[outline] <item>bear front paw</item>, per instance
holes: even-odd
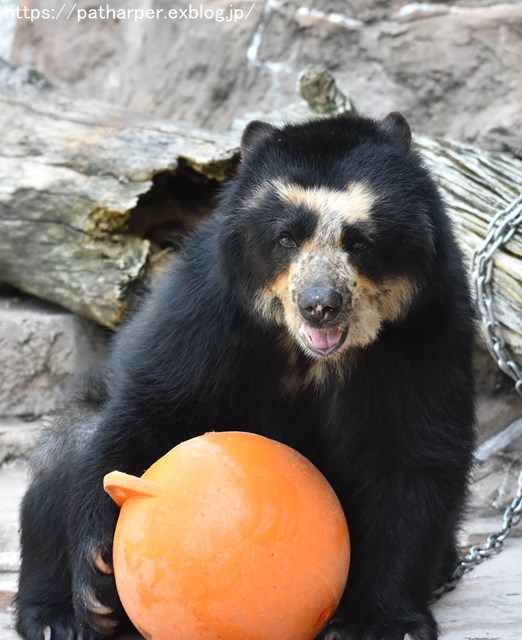
[[[110,553],[97,550],[88,554],[88,563],[83,563],[83,568],[78,571],[75,579],[74,600],[74,607],[76,615],[81,626],[92,630],[100,636],[109,636],[113,635],[119,622],[119,612],[121,606],[117,595],[112,566],[107,559]]]

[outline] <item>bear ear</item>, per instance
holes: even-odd
[[[408,151],[411,146],[412,136],[410,127],[405,118],[400,112],[391,112],[382,120],[382,129],[395,140],[404,150]]]
[[[249,123],[244,130],[242,135],[240,147],[242,159],[243,158],[247,157],[249,153],[255,149],[260,143],[271,135],[276,129],[276,127],[268,123],[256,120]]]

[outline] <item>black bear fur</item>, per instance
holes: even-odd
[[[457,556],[455,537],[463,512],[474,445],[474,410],[472,368],[474,316],[463,260],[436,185],[411,144],[410,128],[399,113],[379,121],[352,114],[281,127],[253,122],[245,131],[238,174],[224,186],[215,214],[188,238],[177,260],[115,339],[106,365],[86,378],[50,433],[40,445],[32,464],[32,480],[23,502],[21,518],[22,565],[16,602],[18,631],[26,640],[100,638],[126,626],[110,572],[100,570],[99,553],[110,566],[112,538],[119,510],[103,491],[102,476],[115,469],[138,475],[177,443],[210,430],[248,430],[285,442],[307,456],[328,478],[344,507],[351,533],[352,557],[349,579],[338,613],[321,635],[329,640],[402,640],[407,633],[415,640],[435,640],[439,635],[429,605],[433,591],[453,567]],[[341,258],[355,286],[360,282],[374,293],[357,304],[390,294],[384,283],[406,281],[408,294],[401,312],[383,320],[366,343],[350,346],[353,292],[343,283],[344,344],[337,353],[313,352],[313,330],[303,344],[287,327],[285,314],[296,299],[280,300],[271,283],[286,274],[317,230],[316,193],[343,192],[354,182],[367,189],[368,219],[342,222]],[[339,339],[332,328],[331,341]]]

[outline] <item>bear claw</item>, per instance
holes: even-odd
[[[118,621],[108,616],[114,612],[114,608],[107,606],[100,602],[92,589],[88,591],[86,599],[86,607],[92,617],[90,623],[96,632],[104,636],[109,636],[113,635],[118,624]]]
[[[107,618],[109,619],[102,619],[96,621],[96,631],[104,636],[109,636],[113,635],[118,624],[118,621],[113,619]]]
[[[96,568],[102,573],[107,575],[111,575],[114,573],[113,569],[103,558],[101,552],[96,554],[93,561]]]
[[[109,615],[114,612],[114,609],[103,604],[97,599],[92,590],[91,589],[88,593],[86,600],[87,609],[92,613],[96,615],[103,616]]]

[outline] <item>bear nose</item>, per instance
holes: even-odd
[[[325,323],[334,319],[339,313],[341,309],[343,300],[341,295],[331,287],[323,286],[317,287],[310,287],[303,290],[300,295],[298,301],[299,311],[304,320],[316,324]]]

